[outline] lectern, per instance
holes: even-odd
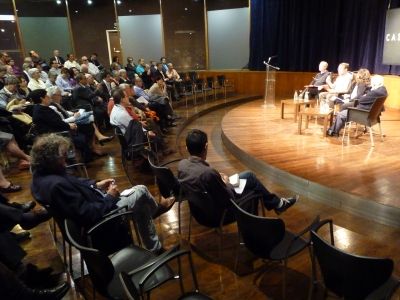
[[[276,71],[280,69],[281,68],[269,64],[270,60],[274,57],[269,57],[268,61],[266,62],[262,62],[265,64],[266,68],[265,90],[264,98],[264,102],[262,106],[264,108],[276,108],[275,103],[275,87],[276,75]]]

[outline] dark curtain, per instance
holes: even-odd
[[[279,66],[281,70],[292,71],[316,71],[321,60],[328,61],[331,71],[336,70],[338,64],[342,62],[349,62],[351,70],[356,70],[362,67],[367,68],[372,72],[386,74],[400,74],[400,66],[390,66],[382,64],[383,47],[386,13],[390,1],[391,8],[400,7],[400,0],[263,0],[251,0],[251,24],[249,69],[262,71],[265,67],[262,62],[275,55],[279,56],[271,61],[271,64]]]

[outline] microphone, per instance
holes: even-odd
[[[268,58],[268,63],[273,59],[277,57],[278,57],[278,55],[274,55]]]

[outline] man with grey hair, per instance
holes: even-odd
[[[356,108],[365,110],[369,111],[374,103],[378,98],[385,97],[388,95],[387,91],[384,85],[384,78],[380,75],[374,75],[371,79],[371,83],[372,89],[359,99],[359,102]],[[348,110],[346,109],[341,111],[340,111],[336,117],[335,123],[331,127],[328,131],[326,135],[333,136],[338,136],[340,131],[344,126],[347,118]]]
[[[37,89],[46,89],[46,85],[45,84],[40,77],[41,77],[41,75],[40,70],[36,68],[31,68],[33,69],[29,69],[28,73],[31,79],[30,80],[28,84],[28,88],[32,91],[36,90]]]
[[[94,76],[95,76],[100,72],[98,67],[94,64],[88,60],[87,56],[82,56],[81,59],[81,64],[87,66],[88,70],[87,72],[83,72],[81,68],[81,72],[85,73],[89,73]]]
[[[19,81],[17,77],[13,75],[12,75],[5,77],[5,85],[0,91],[0,108],[2,109],[6,109],[7,104],[14,98],[18,98],[16,92]]]
[[[103,218],[106,214],[119,207],[124,207],[133,212],[141,237],[146,248],[155,253],[163,252],[163,249],[152,220],[171,208],[175,200],[174,197],[162,199],[158,204],[145,185],[137,185],[121,193],[114,179],[110,178],[99,181],[74,177],[66,173],[66,165],[67,153],[70,146],[68,139],[55,134],[39,137],[33,145],[31,153],[31,160],[33,175],[31,189],[34,196],[40,203],[48,205],[63,218],[69,218],[85,228],[90,228]]]

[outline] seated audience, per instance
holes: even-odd
[[[341,63],[338,67],[338,76],[333,84],[331,78],[332,75],[328,76],[327,81],[327,85],[322,85],[328,92],[319,92],[319,103],[328,103],[331,108],[334,104],[334,99],[341,94],[345,94],[348,93],[352,83],[353,76],[348,70],[350,65],[346,63]]]
[[[7,67],[4,65],[0,65],[0,89],[4,89],[3,88],[5,84],[4,82],[5,80],[5,76],[7,72]]]
[[[0,90],[0,109],[6,109],[7,104],[13,99],[18,98],[17,87],[19,83],[19,81],[17,77],[12,75],[13,76],[8,76],[5,80],[4,84],[5,83],[4,87]]]
[[[61,70],[61,74],[57,76],[56,83],[56,85],[60,88],[63,93],[63,95],[71,95],[72,89],[73,89],[73,85],[70,79],[70,73],[68,69],[66,68],[62,68]]]
[[[48,74],[48,78],[46,82],[45,81],[46,86],[46,90],[47,89],[53,86],[57,86],[56,80],[58,76],[57,72],[50,70]]]
[[[6,179],[4,175],[1,166],[0,168],[0,192],[3,193],[11,193],[20,191],[23,188],[19,185],[13,184],[12,182]],[[0,143],[2,143],[2,139],[1,135],[4,133],[0,132]],[[1,144],[0,146],[1,148]],[[1,197],[3,197],[2,195]]]
[[[62,299],[69,290],[69,286],[66,282],[52,288],[48,288],[34,289],[28,287],[9,269],[0,261],[0,280],[2,283],[0,287],[0,293],[4,299],[34,300],[55,300]]]
[[[136,75],[137,73],[140,77],[141,76],[145,69],[145,60],[142,58],[141,57],[138,61],[138,63],[136,67]]]
[[[39,70],[36,68],[31,68],[33,69],[29,69],[28,73],[30,78],[30,80],[28,84],[28,88],[32,91],[39,89],[45,89],[46,87],[45,83],[44,83],[40,77],[40,70]]]
[[[113,79],[110,72],[106,71],[102,73],[102,80],[100,83],[100,84],[97,89],[96,94],[102,98],[104,104],[107,104],[109,100],[111,97],[112,90],[112,86],[111,84],[113,81]]]
[[[58,64],[56,60],[51,60],[50,63],[50,68],[49,72],[52,72],[58,74],[56,75],[60,75],[61,74],[61,70],[62,66],[60,68],[59,62]]]
[[[180,76],[176,70],[174,68],[172,63],[168,63],[167,66],[168,66],[168,70],[166,71],[166,75],[168,79],[167,82],[167,84],[172,86],[173,95],[175,99],[175,100],[179,100],[179,92],[181,89],[181,84],[182,80]]]
[[[44,82],[46,82],[48,78],[48,74],[44,71],[43,70],[41,65],[37,63],[35,63],[35,69],[36,67],[39,71],[40,75],[40,79]]]
[[[60,69],[64,65],[65,61],[63,57],[60,56],[59,50],[53,50],[53,55],[49,60],[50,63],[50,67],[56,67]],[[53,62],[54,60],[56,64],[53,64]]]
[[[19,146],[16,141],[13,134],[7,132],[1,131],[0,132],[0,151],[5,151],[9,153],[10,155],[19,159],[19,162],[18,167],[20,170],[29,169],[30,165],[30,156],[25,153]],[[9,189],[13,189],[11,183],[9,187],[3,187],[6,189],[11,188]],[[3,192],[5,191],[4,189]]]
[[[19,77],[18,78],[19,82],[17,86],[17,92],[18,96],[16,96],[20,99],[25,99],[28,95],[30,91],[29,92],[28,86],[27,88],[28,83],[25,79],[25,77],[21,76]]]
[[[163,249],[152,219],[167,211],[174,204],[174,197],[164,199],[158,204],[144,185],[133,186],[133,191],[127,196],[121,196],[118,187],[113,179],[107,179],[99,181],[83,179],[67,175],[65,167],[69,142],[66,138],[53,134],[47,136],[39,137],[31,149],[33,177],[31,189],[34,196],[41,203],[45,203],[63,217],[71,219],[85,228],[89,228],[102,219],[104,215],[119,207],[127,206],[128,210],[132,210],[142,239],[146,248],[155,253],[163,252]]]
[[[63,121],[59,114],[49,107],[52,102],[50,98],[47,94],[46,90],[42,89],[39,89],[31,92],[30,97],[34,103],[33,114],[33,118],[35,133],[39,135],[46,133],[69,132],[72,140],[76,148],[80,150],[82,158],[84,162],[90,162],[92,159],[92,155],[90,147],[90,140],[83,134],[77,131],[77,124],[73,123],[67,123]]]
[[[355,107],[364,110],[370,110],[372,106],[376,99],[387,96],[387,91],[384,85],[384,78],[379,75],[374,75],[371,79],[371,89],[365,95],[360,98],[357,106]],[[348,110],[346,109],[341,111],[337,114],[336,119],[334,123],[328,131],[327,134],[330,136],[335,136],[339,135],[340,131],[344,126],[347,118]]]
[[[127,70],[127,75],[130,80],[133,81],[135,79],[136,71],[136,66],[134,62],[132,57],[128,57],[127,60],[127,64],[125,68],[126,72]]]
[[[141,78],[143,81],[144,87],[145,89],[149,89],[152,86],[153,82],[153,78],[154,78],[149,65],[147,64],[145,65],[145,69],[144,71],[139,78]]]
[[[3,51],[4,52],[0,52],[0,67],[8,65],[10,60],[11,60],[11,58],[8,54],[7,52]]]
[[[20,66],[19,68],[16,64],[15,66],[15,61],[12,59],[10,59],[9,64],[11,67],[14,75],[17,76],[21,76],[22,74],[22,70],[21,72]]]
[[[84,65],[87,65],[88,69],[88,73],[94,76],[96,76],[100,71],[98,67],[96,65],[89,61],[87,57],[82,55],[81,62],[82,63],[81,68],[83,64]]]
[[[123,84],[123,83],[132,85],[132,82],[128,76],[127,71],[125,69],[121,69],[120,71],[119,69],[119,84]]]
[[[48,71],[49,70],[49,66],[47,64],[40,56],[36,51],[32,50],[29,53],[30,56],[32,60],[34,67],[38,67],[36,66],[40,65],[40,70],[44,69],[44,70]]]
[[[70,68],[74,67],[78,69],[79,71],[80,67],[79,63],[77,63],[75,59],[74,54],[70,53],[71,54],[67,54],[67,59],[64,64],[64,68],[70,69]]]
[[[72,112],[64,109],[61,104],[61,100],[62,98],[60,89],[57,87],[52,87],[47,90],[48,95],[52,101],[49,107],[58,113],[63,121],[67,123],[73,123],[77,124],[78,131],[85,135],[87,141],[91,141],[90,142],[91,149],[93,153],[101,156],[103,153],[99,147],[96,144],[95,136],[101,145],[112,140],[113,137],[108,137],[101,134],[94,122],[93,111],[85,111],[85,109],[80,109],[76,112]]]
[[[141,121],[135,113],[127,95],[120,89],[116,89],[113,93],[114,106],[112,109],[110,116],[110,123],[120,129],[126,140],[129,145],[145,143],[150,139],[152,141],[157,145],[157,148],[163,150],[163,155],[167,155],[173,152],[169,149],[168,149],[162,138],[152,131],[149,131],[145,128],[147,125],[146,121]]]
[[[256,192],[261,194],[264,206],[269,210],[274,209],[277,214],[281,214],[298,201],[299,196],[297,195],[291,198],[281,198],[269,192],[264,186],[256,177],[254,173],[246,171],[239,174],[239,178],[247,180],[244,190],[242,194],[237,194],[232,186],[229,182],[228,176],[212,168],[206,161],[208,146],[207,134],[201,130],[193,129],[187,134],[186,141],[186,146],[190,156],[188,159],[184,159],[179,162],[178,169],[178,179],[185,193],[196,193],[207,192],[214,201],[219,201],[221,208],[229,207],[230,203],[229,198],[240,204],[243,209],[249,210],[250,206],[249,203],[240,203],[240,198],[250,192]]]
[[[28,63],[24,63],[22,66],[22,75],[25,79],[27,83],[30,81],[29,69],[31,68],[30,64]]]
[[[97,67],[98,67],[99,70],[103,70],[104,68],[104,66],[99,62],[97,53],[92,53],[89,60],[91,62]]]
[[[160,62],[162,65],[162,70],[165,74],[167,72],[168,68],[167,60],[166,57],[162,57],[160,58]]]

